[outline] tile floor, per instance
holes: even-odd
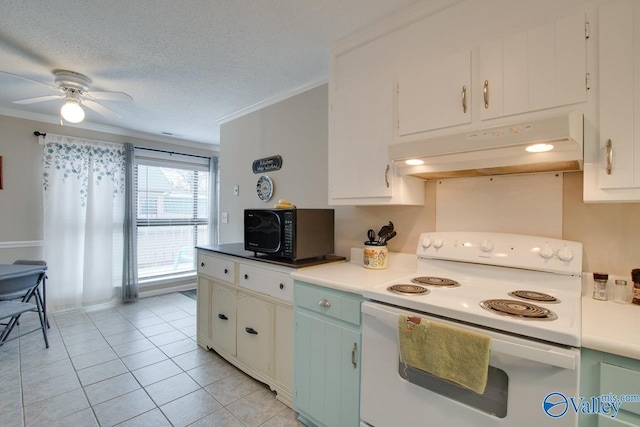
[[[139,299],[136,303],[50,315],[49,349],[45,349],[42,334],[37,331],[0,347],[0,425],[13,427],[48,426],[251,426],[274,427],[301,426],[292,410],[277,400],[268,387],[244,374],[211,351],[206,351],[196,345],[196,301],[179,293]],[[21,318],[21,328],[30,327],[38,320],[34,313]]]

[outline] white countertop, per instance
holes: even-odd
[[[583,273],[582,322],[582,347],[619,355],[640,360],[640,335],[634,330],[640,323],[640,306],[631,303],[621,304],[610,301],[601,301],[592,299],[592,290],[593,282],[591,273]],[[343,291],[361,295],[363,291],[384,283],[415,273],[417,258],[415,254],[397,253],[389,253],[389,268],[381,270],[364,269],[362,249],[354,248],[351,251],[350,261],[306,268],[291,273],[291,278]],[[626,279],[630,291],[633,285],[629,277],[610,276],[608,286],[613,284],[616,279]]]
[[[640,336],[636,329],[640,322],[640,305],[616,303],[610,300],[606,301],[594,300],[592,296],[593,282],[591,273],[583,273],[582,319],[582,347],[619,355],[640,360]],[[630,291],[633,285],[629,277],[610,276],[607,287],[612,286],[616,279],[626,280]]]
[[[417,267],[417,255],[411,254],[390,252],[388,262],[389,268],[378,270],[363,267],[363,250],[359,248],[351,248],[350,261],[342,263],[335,263],[312,267],[304,268],[290,274],[293,279],[303,281],[322,286],[361,295],[363,291],[407,275],[414,273]]]

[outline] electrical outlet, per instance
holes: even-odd
[[[234,196],[238,196],[239,194],[239,185],[234,185],[233,190]]]
[[[228,212],[221,212],[221,219],[222,223],[228,223]]]

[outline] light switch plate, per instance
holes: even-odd
[[[221,212],[221,219],[222,223],[228,223],[228,212]]]

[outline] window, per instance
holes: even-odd
[[[195,246],[210,243],[211,199],[216,196],[212,191],[208,158],[162,153],[136,148],[137,234],[137,250],[138,276],[141,281],[151,281],[196,272],[196,255]],[[215,176],[213,182],[218,182]]]

